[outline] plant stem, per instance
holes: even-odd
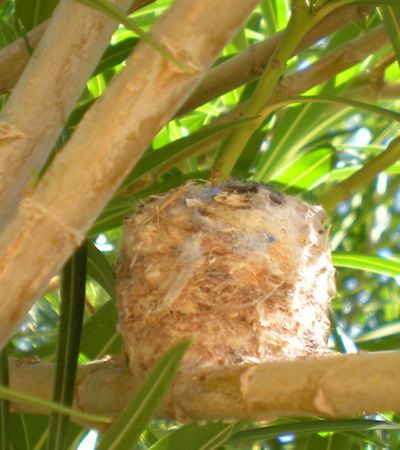
[[[6,399],[0,399],[0,450],[8,450],[10,447],[10,424],[9,401]],[[8,350],[6,345],[0,353],[0,385],[4,387],[8,387],[9,382],[8,375]]]
[[[286,63],[290,58],[301,40],[316,22],[323,18],[321,14],[313,15],[301,2],[292,1],[292,13],[287,27],[267,64],[264,72],[258,83],[256,88],[243,114],[244,118],[254,117],[259,114],[271,95],[276,84],[286,68]],[[234,166],[248,140],[254,131],[254,123],[245,123],[235,129],[230,135],[221,148],[214,167],[215,171],[221,179],[226,178],[229,174]],[[298,2],[302,6],[297,6]]]
[[[58,402],[66,406],[71,406],[74,393],[75,377],[79,352],[85,297],[86,269],[86,254],[87,248],[85,242],[73,255],[63,269],[63,281],[62,283],[60,321],[57,355],[57,361],[54,385],[53,401]],[[69,416],[53,412],[50,414],[49,428],[48,449],[63,449],[68,428]]]
[[[334,185],[317,200],[324,208],[326,212],[332,211],[338,203],[348,198],[376,177],[381,172],[385,170],[400,159],[400,137],[399,137],[391,141],[386,150],[384,151],[378,156],[369,161],[363,168],[345,180]]]

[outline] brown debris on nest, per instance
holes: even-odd
[[[274,192],[262,184],[228,181],[214,187],[189,183],[178,189],[147,201],[124,225],[122,248],[117,273],[117,292],[120,315],[120,328],[129,362],[130,370],[140,376],[145,374],[172,345],[183,339],[193,337],[194,342],[184,358],[181,369],[186,371],[204,367],[316,356],[328,352],[326,341],[330,326],[327,316],[327,307],[334,293],[334,271],[331,261],[327,232],[322,226],[325,216],[321,207],[308,205],[299,199]]]

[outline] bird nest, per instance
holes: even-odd
[[[120,316],[120,330],[123,338],[131,372],[143,377],[156,362],[172,345],[185,338],[195,338],[183,360],[180,371],[189,371],[205,367],[310,357],[328,353],[327,341],[330,325],[327,315],[327,307],[334,293],[334,271],[331,261],[327,230],[323,225],[325,215],[322,207],[309,205],[298,198],[275,193],[267,185],[244,182],[226,181],[216,187],[189,183],[164,195],[148,199],[124,225],[122,248],[117,270],[117,292]]]

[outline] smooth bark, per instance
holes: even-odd
[[[319,416],[337,418],[391,411],[400,412],[400,352],[386,352],[350,354],[334,354],[308,360],[297,360],[207,369],[193,373],[180,374],[158,413],[158,417],[171,417],[185,421],[224,420],[228,419],[273,420],[278,417],[296,417]],[[106,359],[79,366],[74,406],[81,411],[108,417],[114,420],[138,388],[141,381],[128,374],[121,359]],[[48,362],[10,361],[10,387],[17,391],[50,400],[54,365]],[[49,413],[42,408],[13,403],[12,411],[19,412]],[[91,424],[98,427],[102,425]]]
[[[24,188],[32,177],[32,172],[39,172],[57,139],[87,81],[104,51],[113,32],[118,24],[100,13],[74,0],[62,0],[56,8],[43,36],[18,83],[14,89],[0,115],[0,230],[13,215],[22,196]],[[114,0],[117,6],[126,10],[132,0]]]
[[[200,105],[230,90],[254,80],[260,76],[267,61],[278,41],[281,33],[277,33],[264,41],[254,45],[223,63],[210,70],[193,93],[177,113],[179,115],[191,110]],[[296,54],[303,50],[319,39],[326,36],[355,21],[360,20],[368,14],[371,8],[354,6],[341,8],[330,14],[308,33],[296,50]],[[0,93],[4,92],[13,87],[28,60],[28,56],[23,41],[20,39],[0,51]],[[45,28],[47,21],[27,34],[31,44],[35,47]],[[148,0],[136,0],[129,10],[137,9],[151,2]]]

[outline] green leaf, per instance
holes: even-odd
[[[13,28],[9,25],[7,23],[5,20],[1,19],[0,22],[0,48],[2,48],[13,42],[13,41],[17,39],[17,35]]]
[[[149,429],[145,429],[141,435],[140,438],[141,443],[142,443],[148,448],[155,444],[158,440],[156,436]]]
[[[303,116],[294,110],[290,110],[285,113],[285,121],[280,122],[281,135],[274,134],[274,143],[261,160],[258,169],[257,180],[262,181],[268,181],[273,177],[279,175],[291,160],[304,145],[309,144],[311,140],[317,133],[338,121],[339,117],[349,113],[347,109],[330,115],[324,119],[319,119],[317,123],[311,121],[308,113],[305,119],[301,119]],[[388,109],[341,97],[325,96],[300,96],[287,99],[283,101],[268,105],[267,109],[298,103],[327,103],[338,104],[368,111],[393,121],[400,122],[400,114]],[[318,110],[312,109],[312,113],[316,118],[323,110],[318,113]],[[306,105],[306,111],[308,111],[310,105]],[[304,134],[305,140],[301,138]]]
[[[12,402],[39,407],[60,413],[61,414],[70,416],[82,420],[104,423],[107,424],[111,422],[111,419],[107,417],[84,413],[78,410],[67,407],[54,402],[48,401],[41,398],[0,386],[0,398],[6,399]]]
[[[133,198],[125,199],[117,199],[112,200],[97,219],[94,224],[89,233],[89,236],[92,238],[99,234],[122,225],[123,218],[131,215],[134,208],[136,204]]]
[[[97,75],[108,69],[109,69],[123,62],[129,55],[133,49],[139,41],[139,39],[135,37],[130,37],[114,45],[110,45],[105,52],[102,58],[94,71],[93,76]]]
[[[381,325],[377,328],[364,333],[359,337],[356,340],[357,343],[363,343],[368,341],[372,341],[384,339],[390,337],[396,337],[397,346],[400,338],[400,321],[393,322]]]
[[[86,241],[81,247],[77,249],[63,269],[63,275],[61,295],[61,304],[59,334],[57,350],[57,356],[56,371],[54,383],[53,401],[68,406],[72,405],[75,385],[75,379],[79,350],[85,299],[86,269]],[[57,412],[52,412],[49,421],[49,435],[47,446],[48,450],[63,449],[68,427],[69,419],[68,415],[62,415]]]
[[[219,448],[223,444],[244,425],[243,422],[225,423],[218,422],[216,423],[207,423],[206,425],[190,424],[186,425],[175,431],[171,432],[149,448],[152,450],[170,450],[190,448],[202,450]]]
[[[0,450],[8,450],[10,447],[10,420],[9,401],[5,399],[0,399]],[[0,386],[8,387],[8,350],[6,345],[0,353]]]
[[[400,261],[389,259],[383,259],[377,256],[353,253],[343,253],[335,252],[332,256],[333,264],[338,267],[360,270],[396,277],[400,275]]]
[[[133,398],[107,433],[101,440],[96,450],[106,450],[110,449],[119,450],[123,450],[133,447],[157,410],[164,396],[167,392],[178,370],[181,360],[191,341],[186,340],[179,343],[169,350],[160,360],[152,370]]]
[[[353,419],[348,420],[327,420],[307,421],[296,423],[292,422],[284,425],[275,425],[238,432],[225,443],[228,445],[234,445],[274,438],[283,434],[294,433],[298,434],[311,433],[334,432],[340,432],[356,430],[400,430],[400,424],[389,422],[371,420]]]
[[[226,137],[230,130],[236,126],[255,118],[246,119],[236,120],[217,125],[204,126],[198,131],[191,133],[191,135],[171,142],[156,150],[147,151],[124,182],[122,186],[123,190],[144,176],[156,170],[168,170],[166,166],[170,167],[178,161],[182,161],[203,148],[196,147],[202,143],[206,146],[212,144],[216,144]]]
[[[375,6],[384,5],[398,5],[398,0],[334,0],[327,6],[330,6],[332,10],[342,6],[349,5],[371,5]]]
[[[122,337],[117,333],[118,313],[114,300],[110,300],[101,307],[85,324],[82,331],[81,346],[80,351],[88,358],[92,360],[99,358],[107,354],[118,354],[121,352],[122,344]]]
[[[327,179],[332,166],[332,158],[333,150],[329,147],[311,151],[307,153],[298,155],[294,160],[291,165],[284,170],[278,177],[272,179],[275,183],[280,183],[284,185],[284,191],[292,187],[304,190],[311,190],[321,182]]]
[[[290,165],[293,159],[301,153],[320,135],[324,132],[327,132],[332,125],[348,114],[346,110],[340,110],[327,116],[326,112],[330,106],[327,104],[320,104],[309,102],[300,107],[288,108],[284,113],[277,125],[272,136],[270,147],[266,153],[260,158],[260,162],[257,166],[257,181],[269,181],[274,177],[276,177]],[[325,84],[320,93],[332,96],[340,91],[334,85],[333,81]],[[289,105],[291,98],[284,101],[279,102],[275,105],[268,105],[265,109],[272,112],[279,103],[279,108],[284,104]]]
[[[32,449],[40,438],[40,437],[46,429],[48,424],[48,419],[45,415],[21,414],[12,414],[11,418],[12,440],[12,450],[21,450]]]
[[[12,450],[16,450],[39,449],[44,448],[48,433],[47,434],[48,416],[41,414],[11,414],[11,423],[12,437],[11,442],[12,446]],[[65,448],[77,448],[75,447],[70,447],[74,439],[78,436],[82,429],[82,427],[74,423],[70,423],[65,443]]]
[[[105,257],[97,248],[93,243],[89,241],[87,245],[87,274],[91,277],[98,283],[99,283],[112,299],[115,299],[115,276],[113,270]]]
[[[299,103],[315,102],[316,103],[330,103],[337,104],[345,106],[349,106],[374,113],[388,119],[396,122],[400,122],[400,113],[381,107],[350,99],[342,97],[318,96],[301,96],[299,97],[293,97],[284,101],[275,103],[277,105]]]
[[[60,0],[15,0],[15,14],[17,18],[22,24],[26,32],[31,30],[51,16],[53,12],[59,1]]]
[[[387,32],[391,40],[392,45],[400,68],[400,6],[382,6],[378,9],[381,15]]]

